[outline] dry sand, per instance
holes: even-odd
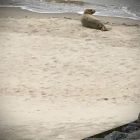
[[[38,14],[20,10],[17,8],[0,8],[0,114],[0,140],[79,140],[86,137],[120,125],[136,119],[140,109],[140,53],[140,22],[127,19],[104,17],[97,17],[106,22],[107,26],[112,28],[110,31],[106,32],[86,28],[81,26],[79,19],[79,15],[71,14]]]

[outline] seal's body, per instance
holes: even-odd
[[[108,31],[108,29],[102,24],[104,23],[102,23],[97,19],[93,16],[91,15],[95,13],[95,10],[91,9],[86,9],[84,12],[83,16],[82,14],[81,22],[84,27],[86,27],[100,30],[104,31]]]

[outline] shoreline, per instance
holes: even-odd
[[[139,114],[140,102],[139,104],[140,96],[139,78],[140,66],[140,42],[139,38],[140,34],[140,22],[128,19],[105,17],[97,17],[112,28],[109,32],[104,32],[83,27],[80,22],[80,15],[76,14],[39,14],[23,10],[19,8],[0,8],[0,78],[0,137],[4,140],[22,140],[26,139],[31,140],[39,139],[44,140],[80,140],[84,138],[110,129],[135,120]]]
[[[19,7],[0,7],[0,18],[16,17],[17,18],[64,18],[71,19],[80,20],[81,14],[75,13],[40,13],[29,11],[25,9],[23,9]],[[129,18],[115,17],[105,16],[101,16],[95,15],[95,17],[96,17],[100,20],[104,22],[107,22],[108,20],[112,22],[112,24],[122,24],[124,23],[129,26],[130,24],[130,26],[133,25],[131,26],[135,25],[133,26],[137,25],[140,26],[140,20],[131,19]],[[18,15],[17,13],[18,11]]]
[[[82,10],[80,11],[78,12],[79,11],[75,12],[46,12],[44,11],[40,12],[42,11],[38,11],[31,9],[25,7],[27,6],[16,6],[12,5],[14,6],[10,5],[0,5],[0,7],[7,7],[7,8],[11,7],[15,8],[19,8],[23,10],[27,10],[27,11],[41,14],[51,14],[55,13],[56,14],[60,14],[61,13],[62,14],[69,13],[73,14],[72,13],[76,14],[74,13],[78,14],[82,14],[82,12],[80,12],[83,11],[86,7],[86,5],[84,9],[80,9]],[[99,15],[95,13],[96,16],[111,17],[123,18],[128,19],[136,20],[140,20],[140,18],[137,16],[135,14],[135,17],[133,13],[133,16],[128,17],[130,16],[116,16],[118,15],[115,16],[111,15],[113,16],[106,15],[102,14],[104,15]],[[87,7],[89,7],[88,4]]]

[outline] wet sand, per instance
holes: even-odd
[[[80,15],[67,13],[65,14],[39,14],[21,10],[18,8],[0,8],[0,95],[0,140],[60,140],[78,140],[114,127],[124,124],[137,118],[140,106],[139,99],[140,101],[140,78],[140,22],[128,19],[105,17],[99,17],[111,30],[107,32],[82,27],[80,21]]]

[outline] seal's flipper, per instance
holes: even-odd
[[[108,29],[104,26],[102,26],[101,31],[108,31]]]

